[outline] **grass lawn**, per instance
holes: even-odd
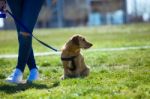
[[[39,69],[41,80],[28,84],[21,85],[11,84],[4,81],[6,77],[10,74],[15,67],[17,60],[15,59],[0,59],[0,99],[14,99],[18,98],[43,99],[96,99],[150,99],[150,49],[140,49],[136,50],[114,51],[99,51],[95,52],[83,51],[86,63],[90,66],[91,72],[89,76],[85,78],[78,78],[74,79],[60,80],[60,76],[63,74],[63,70],[61,62],[60,57],[56,55],[48,56],[36,57],[37,64],[39,67]],[[95,45],[90,49],[101,48],[117,48],[121,47],[142,46],[150,46],[150,24],[130,24],[132,25],[113,26],[91,27],[66,28],[60,29],[38,29],[34,31],[34,35],[35,35],[42,40],[59,49],[60,49],[65,42],[74,34],[80,34],[85,36],[88,40]],[[17,36],[15,31],[0,31],[0,55],[5,54],[16,54],[18,49],[17,40]],[[35,52],[47,52],[52,51],[36,42],[38,41],[33,40],[33,46]],[[26,79],[29,73],[28,68],[26,68],[24,75],[24,79]]]

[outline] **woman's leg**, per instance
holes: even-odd
[[[16,22],[17,29],[18,33],[19,49],[18,58],[18,62],[15,70],[6,80],[10,82],[13,82],[18,83],[22,78],[22,73],[24,70],[26,64],[28,64],[30,71],[31,69],[30,75],[28,79],[28,80],[32,81],[37,79],[37,73],[38,75],[37,69],[32,69],[35,68],[36,68],[35,59],[34,61],[34,56],[32,48],[32,36],[30,35],[33,31],[34,26],[36,22],[39,12],[44,1],[45,0],[31,0],[33,1],[27,0],[8,0],[8,3],[10,7],[12,12],[18,19],[22,21],[25,26],[30,30],[28,31],[26,30]]]
[[[12,12],[15,16],[16,17],[18,18],[16,19],[22,20],[23,7],[24,1],[22,0],[7,0],[9,6]],[[30,68],[29,67],[30,71],[32,68],[36,68],[35,60],[34,57],[32,47],[31,48],[31,52],[29,56],[29,58],[27,62],[27,63]],[[25,63],[19,60],[23,60],[19,58],[21,57],[20,56],[19,54],[17,66],[15,66],[23,72],[25,67]],[[22,45],[22,40],[20,36],[20,28],[21,26],[15,21],[18,34],[18,37],[19,45]]]
[[[7,0],[7,2],[10,8],[12,13],[13,13],[13,16],[14,14],[16,18],[20,20],[21,20],[22,14],[22,10],[23,0]],[[21,32],[20,31],[20,25],[15,21],[16,26],[17,30],[17,33]],[[19,39],[18,38],[18,40],[19,40]]]
[[[27,64],[29,68],[29,70],[34,69],[32,68],[37,68],[36,65],[34,57],[34,55],[32,47],[31,46],[31,50],[30,55],[28,59]]]
[[[26,25],[31,34],[33,31],[33,29],[36,23],[39,13],[43,3],[44,3],[45,0],[24,0],[23,10],[22,21],[24,24],[25,25]],[[26,30],[22,28],[22,30],[21,28],[22,32],[28,32]]]
[[[22,15],[22,8],[23,0],[7,0],[9,6],[12,12],[17,18],[18,19],[20,20]],[[19,83],[22,79],[23,75],[21,70],[16,68],[12,73],[11,75],[6,78],[6,81],[15,83]],[[16,22],[17,31],[19,34],[20,28],[19,23],[18,25],[16,21],[15,24]],[[19,39],[19,35],[18,38],[18,43],[20,40]]]
[[[36,68],[35,59],[34,61],[34,56],[32,48],[32,39],[31,35],[27,35],[30,34],[32,34],[33,30],[34,27],[37,20],[38,16],[39,13],[41,8],[44,1],[45,0],[24,0],[23,8],[22,13],[23,11],[22,17],[21,19],[23,24],[27,27],[30,32],[29,34],[28,31],[22,27],[20,27],[20,32],[19,39],[20,37],[19,53],[18,63],[17,68],[23,69],[21,70],[23,71],[27,62],[28,65],[30,70],[34,68]]]

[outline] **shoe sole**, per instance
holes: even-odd
[[[10,80],[5,80],[6,82],[16,84],[26,84],[28,82],[25,80],[23,80],[19,82],[14,82]]]

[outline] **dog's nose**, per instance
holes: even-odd
[[[88,44],[88,48],[92,47],[94,45],[90,43]]]
[[[92,46],[94,45],[90,43],[89,43],[88,42],[84,48],[85,49],[87,49],[91,47]]]
[[[93,46],[93,44],[90,44],[90,46]]]
[[[94,45],[90,43],[89,46],[92,47]]]

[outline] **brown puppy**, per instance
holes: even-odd
[[[90,48],[93,45],[90,42],[86,41],[86,40],[83,36],[79,35],[74,35],[63,47],[62,49],[61,58],[63,64],[64,70],[64,76],[63,74],[62,79],[76,77],[84,77],[88,75],[89,73],[89,69],[86,65],[84,61],[84,57],[81,55],[80,50],[81,48],[86,49]]]

